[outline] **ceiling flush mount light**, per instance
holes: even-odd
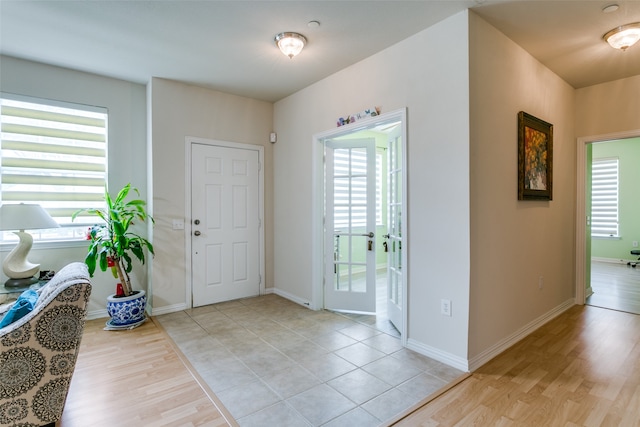
[[[307,40],[304,36],[298,33],[292,32],[284,32],[275,36],[275,42],[276,44],[282,52],[284,54],[290,58],[292,58],[300,53],[306,44]]]
[[[604,40],[608,42],[610,46],[624,51],[640,40],[640,22],[628,24],[615,28],[608,32],[603,36]]]

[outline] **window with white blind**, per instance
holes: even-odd
[[[591,224],[591,235],[594,237],[619,237],[618,222],[618,188],[619,182],[618,166],[619,162],[617,158],[610,158],[608,159],[594,159],[592,162],[592,201]]]
[[[73,240],[84,239],[87,227],[97,221],[95,217],[79,217],[72,223],[71,216],[77,209],[104,206],[103,196],[106,179],[107,151],[107,110],[103,108],[78,105],[4,94],[0,96],[1,116],[0,162],[1,166],[0,203],[38,203],[62,226],[57,229],[29,231],[35,240]],[[12,232],[0,232],[0,242],[17,240]]]

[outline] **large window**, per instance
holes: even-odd
[[[1,162],[0,203],[39,203],[62,226],[57,229],[30,231],[35,240],[72,240],[84,238],[87,226],[96,222],[94,217],[80,217],[71,223],[71,215],[80,208],[103,207],[103,193],[106,180],[107,148],[107,109],[3,94],[0,97],[1,114],[0,119],[1,128],[0,157]],[[10,232],[0,232],[0,241],[15,240],[15,235]]]
[[[617,158],[609,158],[607,159],[594,159],[592,162],[592,201],[591,224],[591,235],[594,237],[619,237],[618,222],[618,188],[619,182],[618,166],[619,162]]]

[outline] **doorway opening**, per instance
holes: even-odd
[[[400,336],[405,344],[406,312],[406,230],[406,158],[406,113],[403,109],[346,125],[314,136],[314,190],[314,287],[313,302],[315,307],[337,311],[393,335]]]
[[[640,285],[640,273],[627,264],[632,258],[630,251],[636,248],[632,245],[640,239],[640,225],[637,220],[639,207],[633,197],[639,176],[636,167],[640,153],[640,130],[626,132],[579,138],[577,150],[577,175],[576,284],[576,303],[592,305],[615,310],[640,313],[640,298],[634,297],[635,292],[628,292]],[[600,190],[598,166],[611,169],[612,181]],[[612,203],[616,206],[604,206]]]

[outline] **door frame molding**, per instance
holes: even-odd
[[[579,305],[584,305],[586,301],[586,285],[585,281],[587,262],[586,242],[589,237],[586,232],[586,218],[588,214],[586,211],[586,163],[587,145],[594,143],[614,140],[640,137],[640,129],[605,134],[582,137],[578,137],[576,155],[577,160],[576,169],[577,174],[576,183],[576,227],[575,290],[575,303]]]
[[[255,151],[258,153],[259,170],[258,175],[259,219],[260,223],[259,230],[259,270],[261,278],[259,288],[259,294],[264,296],[266,287],[265,268],[265,235],[264,212],[264,147],[260,145],[249,144],[203,138],[197,137],[185,136],[185,192],[184,232],[185,252],[185,279],[186,289],[185,300],[187,309],[193,307],[192,294],[192,245],[191,236],[192,232],[191,191],[191,179],[192,175],[191,160],[192,145],[197,144]]]
[[[402,124],[402,166],[403,170],[402,183],[402,208],[401,222],[405,224],[403,232],[403,242],[406,249],[402,254],[402,263],[405,267],[402,276],[402,301],[403,307],[401,331],[401,342],[403,346],[407,346],[408,314],[408,281],[409,269],[407,253],[410,247],[408,239],[410,225],[407,219],[408,202],[407,197],[407,180],[408,175],[407,164],[407,108],[403,108],[365,119],[333,129],[314,134],[312,138],[312,236],[312,273],[312,284],[311,309],[318,310],[324,308],[324,294],[323,290],[324,282],[324,191],[324,139],[333,138],[369,128],[377,123],[400,120]]]

